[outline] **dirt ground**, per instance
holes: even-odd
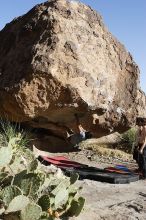
[[[85,179],[77,182],[78,185],[83,187],[81,194],[85,197],[86,201],[84,209],[81,214],[77,217],[72,217],[68,220],[146,220],[146,180],[140,180],[136,182],[133,182],[129,184],[112,184],[101,182],[89,180]],[[114,158],[107,158],[99,157],[89,150],[84,151],[68,153],[56,154],[54,155],[62,155],[66,156],[75,161],[93,166],[100,167],[98,168],[103,168],[107,166],[113,166],[117,164],[123,164],[130,168],[136,168],[136,164],[132,161],[124,161]]]
[[[95,181],[87,180],[78,181],[78,184],[83,187],[82,194],[86,199],[86,203],[84,209],[81,214],[77,217],[70,218],[70,220],[91,220],[89,219],[96,220],[146,220],[146,180],[140,180],[136,182],[133,182],[129,184],[112,184]],[[69,157],[77,161],[91,165],[104,168],[109,165],[124,164],[128,167],[136,167],[136,164],[132,161],[128,162],[116,160],[107,160],[104,158],[98,158],[92,161],[92,157],[88,151],[88,153],[82,152],[77,153],[70,153]]]

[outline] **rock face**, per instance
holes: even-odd
[[[130,127],[134,122],[137,115],[146,113],[145,105],[146,103],[146,97],[139,89],[139,70],[132,57],[126,50],[125,47],[114,38],[104,25],[101,16],[89,7],[80,3],[64,0],[50,0],[35,7],[26,14],[14,20],[6,26],[0,33],[0,115],[13,121],[22,122],[26,122],[31,126],[44,128],[48,129],[51,133],[63,137],[69,127],[76,132],[76,126],[74,113],[78,113],[82,124],[85,129],[91,130],[96,137],[104,135],[112,131],[123,131]]]

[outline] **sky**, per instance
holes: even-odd
[[[80,1],[90,6],[102,15],[104,22],[110,31],[120,42],[124,44],[126,48],[133,56],[135,61],[138,65],[140,69],[141,74],[140,78],[140,82],[142,90],[146,93],[146,42],[145,44],[146,38],[146,22],[144,18],[146,11],[146,0],[82,0]],[[5,24],[10,22],[14,18],[24,14],[29,10],[35,5],[44,2],[43,0],[0,0],[0,31],[5,25]]]

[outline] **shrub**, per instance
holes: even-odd
[[[130,152],[131,153],[133,149],[134,143],[135,145],[136,137],[136,128],[132,128],[130,129],[124,133],[122,135],[122,143],[126,145],[128,152]]]

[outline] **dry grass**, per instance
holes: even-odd
[[[97,146],[99,147],[94,150],[98,155],[108,157],[117,158],[125,160],[130,160],[132,159],[132,155],[117,149],[111,149],[106,146]]]
[[[124,160],[131,160],[132,158],[132,154],[125,152],[124,150],[116,149],[114,145],[112,149],[112,146],[111,145],[105,144],[94,143],[82,142],[80,146],[83,149],[93,150],[97,155],[109,158],[118,158]]]

